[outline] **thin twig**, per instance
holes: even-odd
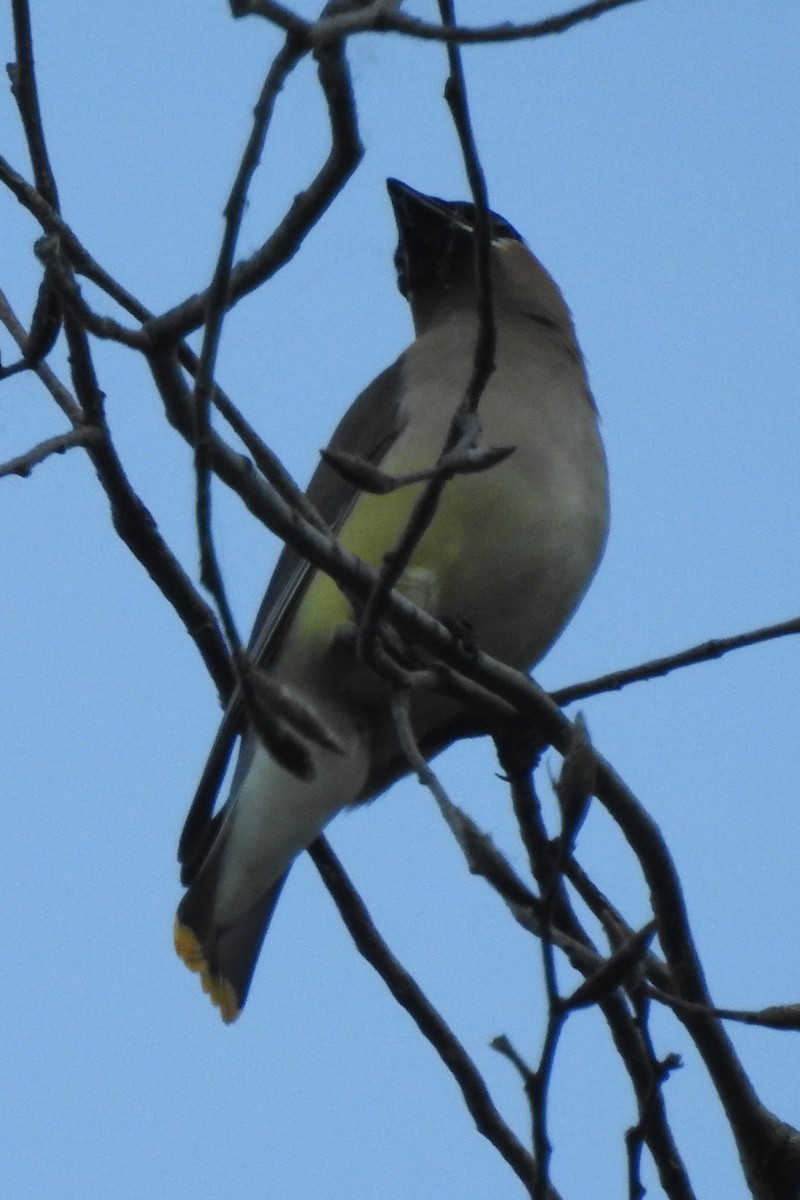
[[[478,1129],[495,1147],[531,1194],[536,1173],[535,1162],[497,1112],[484,1081],[465,1049],[410,975],[393,955],[375,927],[363,902],[344,872],[337,858],[324,838],[319,838],[309,847],[309,852],[359,951],[383,979],[397,1002],[408,1012],[421,1032],[431,1044],[460,1087],[466,1105]],[[551,1191],[548,1200],[557,1200],[555,1193]]]
[[[46,278],[51,288],[56,291],[62,308],[68,306],[78,317],[82,327],[100,339],[114,341],[131,349],[142,351],[146,350],[147,340],[140,330],[131,330],[112,318],[96,314],[86,302],[76,281],[73,269],[63,251],[59,234],[48,234],[37,240],[34,247],[37,258],[45,265]],[[35,333],[32,327],[31,337]]]
[[[589,877],[574,857],[569,857],[563,866],[563,874],[575,890],[578,895],[602,926],[611,946],[617,949],[634,936],[636,931],[623,917],[606,896]],[[647,978],[657,986],[668,988],[673,985],[669,969],[662,959],[651,950],[643,957],[643,968]]]
[[[467,446],[462,450],[455,450],[441,456],[439,462],[432,467],[394,476],[389,474],[363,458],[338,450],[327,448],[320,451],[321,458],[344,478],[360,489],[378,495],[386,495],[414,484],[441,478],[446,482],[458,475],[478,473],[490,469],[509,457],[515,450],[514,446],[484,447]]]
[[[147,321],[153,315],[136,298],[119,284],[91,255],[71,228],[52,205],[14,169],[6,159],[0,156],[0,180],[12,193],[18,201],[39,223],[45,233],[58,235],[65,253],[75,271],[89,279],[134,318],[140,321]]]
[[[491,242],[491,219],[489,214],[486,187],[472,131],[459,47],[454,43],[448,43],[447,50],[450,73],[445,86],[445,95],[457,131],[474,204],[475,220],[476,309],[478,321],[472,373],[464,395],[455,411],[437,463],[438,469],[453,453],[457,456],[475,448],[479,432],[477,413],[479,402],[495,366],[496,333],[490,264]],[[360,625],[360,653],[368,663],[371,659],[377,629],[389,595],[408,566],[415,550],[435,516],[444,490],[452,476],[446,471],[436,471],[415,502],[405,527],[396,545],[385,554],[378,583],[365,605]],[[444,23],[454,24],[454,15],[451,0],[438,0]]]
[[[88,418],[83,408],[45,362],[32,368],[76,430],[87,429],[87,418],[91,427],[103,435],[89,440],[85,447],[109,501],[114,528],[174,609],[197,647],[224,704],[232,689],[232,674],[226,647],[211,609],[194,587],[190,579],[159,533],[155,520],[130,483],[114,447],[101,401],[94,419]],[[0,319],[12,335],[23,355],[27,357],[27,334],[0,290]],[[86,379],[88,384],[93,377],[87,368]],[[80,355],[88,354],[88,348],[83,347]]]
[[[586,1007],[596,1004],[611,993],[624,987],[631,991],[630,977],[635,973],[638,981],[642,961],[656,932],[656,922],[650,921],[613,952],[611,956],[603,962],[596,972],[587,978],[567,997],[560,1001],[563,1008],[571,1010]]]
[[[296,38],[307,37],[311,23],[301,18],[290,9],[274,0],[229,0],[231,12],[234,17],[239,18],[249,15],[260,15]]]
[[[199,595],[181,566],[160,535],[155,520],[130,483],[115,449],[105,416],[103,395],[97,382],[87,340],[71,313],[66,313],[65,324],[73,382],[87,419],[104,432],[104,437],[86,447],[110,504],[112,521],[117,532],[176,610],[193,637],[221,696],[228,696],[232,686],[230,662],[212,611]]]
[[[716,659],[738,649],[783,637],[800,634],[800,618],[794,618],[787,621],[737,635],[709,640],[681,652],[649,661],[639,665],[554,691],[551,696],[555,703],[564,706],[589,696],[620,690],[631,684],[665,676],[673,671]]]
[[[479,158],[470,116],[460,48],[454,42],[447,42],[447,53],[450,73],[445,86],[445,96],[457,133],[475,212],[475,253],[478,329],[474,352],[473,370],[464,400],[465,413],[476,414],[482,394],[494,370],[497,341],[491,269],[492,226],[486,181]],[[438,0],[443,26],[452,28],[455,24],[453,0]],[[454,429],[451,436],[454,443],[460,440]]]
[[[42,361],[31,365],[28,350],[28,336],[2,290],[0,288],[0,321],[9,332],[20,350],[27,369],[31,369],[41,381],[59,408],[68,418],[75,428],[83,423],[83,413],[75,398],[69,390],[58,378],[49,366]]]
[[[672,1072],[681,1066],[679,1055],[671,1054],[659,1062],[654,1059],[655,1069],[650,1095],[642,1109],[639,1121],[625,1132],[625,1143],[628,1160],[628,1200],[643,1200],[646,1194],[646,1190],[641,1181],[641,1154],[647,1139],[647,1130],[657,1108],[661,1103],[661,1088]]]
[[[13,94],[17,104],[30,155],[37,190],[49,206],[56,210],[60,208],[57,187],[46,147],[35,75],[31,24],[28,0],[12,0],[12,5],[16,58],[9,68]]]
[[[234,655],[239,655],[241,645],[214,546],[211,516],[211,482],[209,440],[210,410],[214,371],[224,317],[228,309],[228,291],[235,250],[247,201],[249,186],[260,159],[277,97],[288,76],[303,56],[303,49],[289,36],[268,70],[254,113],[252,130],[242,157],[225,211],[225,229],[214,273],[208,290],[203,342],[195,378],[194,401],[194,434],[196,489],[196,516],[200,553],[201,580],[213,597],[229,644]]]
[[[155,320],[154,314],[101,268],[72,230],[42,199],[37,192],[0,157],[0,182],[5,182],[25,207],[38,219],[47,233],[58,234],[60,248],[75,271],[89,279],[135,318],[143,323]],[[221,388],[215,383],[212,395],[213,404],[248,448],[259,468],[284,498],[296,505],[305,518],[323,529],[324,523],[280,462]],[[78,295],[75,308],[96,336],[114,338],[136,349],[149,349],[151,339],[144,333],[139,335],[90,310],[84,299]],[[198,370],[198,357],[186,343],[181,343],[175,348],[180,362],[193,377]],[[28,356],[0,371],[0,379],[30,367]],[[0,320],[11,328],[5,314],[9,309],[7,302],[0,291]],[[22,325],[12,334],[20,345],[24,339]],[[63,397],[55,397],[63,409]]]
[[[514,1047],[507,1035],[503,1034],[494,1038],[490,1044],[491,1048],[504,1057],[515,1067],[525,1087],[527,1088],[534,1073],[527,1063]]]
[[[557,1047],[566,1017],[566,1012],[550,998],[548,1021],[538,1066],[532,1073],[527,1090],[533,1118],[533,1137],[534,1153],[539,1169],[533,1200],[545,1200],[549,1186],[549,1171],[552,1154],[552,1145],[548,1134],[547,1113],[547,1103]],[[543,936],[540,942],[545,960],[552,957],[552,944],[548,936]]]
[[[221,388],[215,383],[212,395],[212,403],[244,444],[259,470],[285,501],[296,508],[301,517],[326,535],[330,532],[326,524],[305,494],[298,486],[278,457],[263,440]]]
[[[507,904],[515,916],[525,928],[541,931],[541,906],[537,898],[518,876],[487,833],[481,830],[469,816],[450,799],[437,776],[422,754],[412,728],[410,710],[410,692],[408,688],[397,685],[393,688],[391,701],[395,732],[410,768],[417,776],[420,783],[430,791],[445,822],[459,845],[471,874],[483,876]]]
[[[742,1010],[700,1005],[680,998],[661,988],[648,984],[645,989],[650,997],[671,1008],[679,1017],[682,1013],[693,1013],[770,1029],[800,1031],[800,1004],[773,1005],[759,1010]]]
[[[548,855],[544,863],[539,861],[536,877],[542,894],[542,932],[540,943],[544,982],[548,1008],[548,1018],[538,1065],[532,1075],[527,1092],[531,1109],[534,1152],[540,1167],[542,1181],[549,1179],[552,1146],[548,1131],[548,1098],[557,1047],[568,1013],[559,993],[555,961],[553,931],[555,912],[563,896],[559,854]],[[543,1200],[538,1188],[534,1200]],[[563,760],[566,765],[573,746]]]
[[[238,672],[238,692],[255,727],[283,764],[305,776],[310,768],[310,759],[300,739],[294,738],[281,721],[276,725],[268,708],[259,702],[255,678],[242,656],[240,641],[226,591],[214,544],[211,519],[211,470],[212,464],[210,410],[214,387],[213,372],[225,314],[232,303],[231,282],[235,249],[246,205],[249,186],[260,159],[277,97],[288,76],[306,52],[306,48],[290,33],[268,71],[254,115],[253,125],[225,211],[226,225],[214,275],[206,296],[207,306],[203,344],[195,376],[195,387],[192,407],[196,481],[196,516],[200,549],[201,579],[213,596]],[[331,71],[320,66],[320,78],[331,80]],[[340,70],[332,72],[340,84]]]
[[[54,454],[64,454],[66,450],[78,446],[85,446],[94,441],[99,441],[103,436],[102,431],[94,426],[87,426],[63,433],[41,441],[25,453],[0,464],[0,477],[15,475],[22,477],[28,477],[35,466]]]
[[[575,913],[569,895],[561,882],[553,886],[553,861],[559,850],[547,837],[538,799],[533,788],[532,769],[537,751],[521,744],[517,736],[498,740],[498,753],[508,778],[515,811],[534,874],[541,888],[552,892],[550,930],[553,943],[566,952],[565,941],[583,946],[583,955],[568,954],[570,963],[586,977],[596,973],[603,961]],[[598,999],[598,1005],[607,1023],[617,1050],[631,1080],[638,1103],[640,1118],[647,1108],[650,1115],[645,1127],[647,1143],[666,1194],[672,1200],[696,1200],[695,1196],[669,1126],[661,1095],[652,1098],[656,1070],[645,1032],[634,1019],[627,1004],[617,992]],[[564,865],[564,872],[569,876],[575,860],[569,859]],[[626,931],[621,940],[633,933],[619,918],[619,925]],[[665,967],[659,978],[670,980]]]
[[[359,137],[354,98],[346,59],[340,45],[335,43],[317,51],[318,77],[326,100],[331,133],[331,142],[328,156],[309,186],[295,197],[284,218],[262,246],[232,269],[227,294],[228,308],[267,281],[296,254],[309,231],[314,227],[357,166],[363,154],[363,147]],[[155,349],[170,346],[204,323],[209,294],[205,291],[191,297],[146,324],[146,330]]]
[[[394,32],[420,40],[431,40],[459,44],[476,44],[528,40],[560,33],[619,8],[638,2],[638,0],[595,0],[592,2],[539,21],[519,24],[505,23],[482,27],[469,27],[430,23],[389,10],[372,10],[365,15],[358,12],[346,13],[340,16],[323,18],[309,28],[309,38],[323,44],[328,38],[338,38],[360,33]],[[256,12],[265,0],[250,0],[249,6]]]

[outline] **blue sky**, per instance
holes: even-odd
[[[518,1181],[474,1130],[450,1077],[351,945],[310,862],[299,861],[283,896],[243,1020],[226,1030],[171,950],[177,834],[218,718],[214,690],[177,620],[115,536],[89,464],[76,452],[0,484],[3,791],[0,896],[6,1001],[0,1063],[7,1098],[0,1131],[9,1197],[234,1197],[519,1197]],[[465,53],[475,128],[493,206],[519,229],[558,280],[572,308],[600,409],[612,476],[613,527],[604,563],[583,608],[536,675],[551,688],[797,614],[799,569],[798,165],[800,20],[795,5],[744,0],[647,0],[559,37]],[[214,261],[226,197],[267,60],[279,42],[259,20],[232,22],[223,3],[82,3],[33,6],[42,109],[65,216],[98,260],[155,311],[206,285]],[[713,995],[725,1006],[754,1007],[798,999],[797,726],[800,648],[787,639],[584,704],[592,737],[658,820],[675,854]],[[383,182],[388,174],[451,200],[468,194],[442,91],[447,66],[441,47],[374,35],[353,40],[350,55],[367,156],[357,174],[285,272],[228,317],[217,376],[300,481],[307,478],[340,412],[411,338],[409,314],[393,283],[394,226]],[[375,805],[337,820],[330,836],[387,939],[484,1068],[498,1104],[523,1137],[527,1120],[517,1078],[487,1044],[502,1031],[533,1059],[545,1027],[539,953],[481,882],[468,877],[427,793],[408,780]],[[622,1132],[635,1118],[631,1099],[598,1015],[587,1011],[570,1021],[556,1065],[553,1095],[554,1177],[564,1196],[616,1200],[625,1192]],[[109,345],[96,348],[113,427],[133,480],[184,564],[196,575],[190,456],[164,426],[158,400],[140,363]],[[326,152],[326,121],[307,63],[286,86],[248,210],[240,249],[253,250]],[[685,1057],[665,1094],[699,1197],[744,1198],[733,1145],[702,1067],[674,1020],[656,1018],[657,1051]],[[279,547],[220,487],[215,495],[217,540],[238,619],[246,630]],[[524,868],[489,744],[456,746],[438,764],[447,788]],[[767,1106],[800,1124],[797,1036],[733,1028],[732,1036]],[[598,805],[580,835],[580,857],[635,925],[647,918],[645,890],[620,838]],[[0,458],[63,428],[36,379],[18,376],[1,389]],[[0,283],[26,320],[38,285],[29,246],[39,230],[4,197],[0,201]],[[1,153],[29,173],[9,94],[0,101]],[[534,19],[551,6],[508,1],[491,18]],[[487,5],[460,3],[463,22],[485,22]],[[2,18],[4,60],[11,58],[9,17]]]

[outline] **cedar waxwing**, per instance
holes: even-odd
[[[497,339],[496,364],[478,408],[483,447],[515,447],[494,467],[452,478],[397,587],[404,595],[433,615],[459,622],[482,651],[527,672],[553,644],[579,603],[603,554],[608,522],[607,472],[595,408],[570,313],[554,281],[507,222],[491,213],[491,268]],[[226,1022],[234,1021],[244,1004],[264,936],[288,868],[341,808],[373,798],[410,770],[395,733],[387,684],[356,658],[352,640],[337,636],[354,621],[353,607],[332,579],[285,547],[256,620],[250,651],[256,662],[318,714],[339,745],[308,744],[314,774],[304,779],[277,763],[245,721],[236,702],[226,714],[184,828],[179,853],[187,890],[178,909],[174,938],[179,956],[195,971]],[[422,195],[396,180],[387,181],[399,233],[396,263],[399,288],[410,304],[417,338],[356,400],[333,434],[330,448],[363,459],[395,477],[433,468],[472,373],[477,329],[474,206]],[[376,568],[398,540],[423,483],[381,495],[361,490],[333,466],[320,463],[307,493],[342,545]],[[448,743],[448,726],[460,712],[457,701],[422,692],[412,698],[412,725],[420,747],[430,756]],[[242,740],[228,800],[215,816],[213,808],[237,735]]]

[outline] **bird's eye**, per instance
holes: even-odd
[[[510,239],[522,242],[521,236],[513,226],[503,218],[499,217],[495,214],[492,214],[492,240],[506,239]]]

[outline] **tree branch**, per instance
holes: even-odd
[[[345,874],[337,858],[324,838],[319,838],[309,847],[309,852],[358,950],[380,975],[396,1000],[410,1015],[421,1032],[431,1044],[460,1087],[466,1105],[478,1129],[497,1149],[532,1196],[537,1171],[534,1161],[499,1115],[480,1074],[464,1048],[413,979],[393,955],[373,924],[364,904]],[[549,1200],[557,1200],[556,1192],[548,1192]]]
[[[277,96],[288,76],[303,56],[303,51],[290,34],[268,70],[254,113],[253,126],[225,210],[225,229],[213,277],[206,294],[207,302],[202,347],[195,375],[194,396],[194,455],[196,482],[196,519],[200,552],[201,581],[213,597],[229,645],[235,657],[241,652],[241,643],[227,596],[214,544],[211,521],[211,486],[209,440],[211,399],[214,386],[213,376],[224,317],[228,309],[228,290],[234,254],[245,209],[249,186],[260,159]]]
[[[40,442],[25,453],[0,464],[0,477],[15,475],[26,477],[30,475],[34,467],[54,454],[64,454],[66,450],[78,446],[86,446],[90,443],[99,441],[103,436],[102,431],[94,426],[87,426],[54,436]]]
[[[364,152],[358,132],[355,105],[347,64],[340,44],[334,43],[317,51],[318,77],[327,103],[331,132],[331,146],[327,158],[310,185],[296,196],[284,218],[264,244],[246,260],[241,261],[231,269],[227,300],[228,308],[269,279],[296,254],[309,231],[313,228],[355,169]],[[170,346],[203,324],[208,304],[208,291],[191,297],[172,309],[148,322],[145,327],[155,349]]]
[[[800,634],[800,618],[795,618],[787,621],[737,635],[710,640],[675,654],[655,659],[631,668],[620,670],[601,677],[557,690],[551,694],[555,703],[564,706],[593,695],[619,690],[631,684],[665,676],[673,671],[722,657],[732,651],[778,638]]]
[[[403,15],[387,6],[370,5],[366,13],[349,12],[333,17],[324,17],[310,27],[308,34],[313,43],[323,44],[330,38],[337,38],[362,33],[393,32],[419,40],[431,40],[455,44],[483,44],[527,40],[558,34],[617,9],[639,1],[637,0],[593,0],[595,1],[536,22],[513,24],[509,22],[482,27],[468,27],[445,24],[439,25]],[[261,0],[250,0],[251,11],[258,11]]]

